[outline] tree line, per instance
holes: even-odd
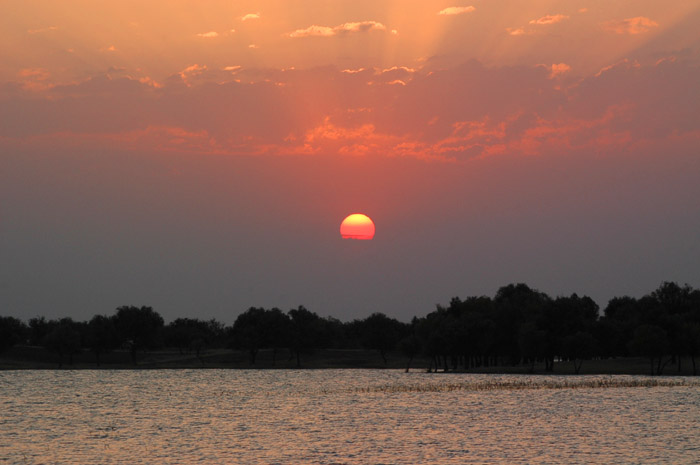
[[[301,366],[304,358],[318,349],[372,349],[386,365],[388,357],[402,355],[408,369],[415,358],[427,359],[431,371],[468,370],[483,367],[528,366],[533,371],[536,363],[543,364],[546,371],[554,372],[556,361],[571,361],[577,374],[585,360],[640,356],[648,359],[650,374],[660,375],[671,365],[680,371],[682,360],[690,360],[693,374],[697,374],[696,360],[700,347],[700,290],[665,281],[654,291],[640,298],[614,297],[602,312],[590,297],[575,294],[553,298],[522,283],[502,286],[493,297],[475,296],[464,299],[455,298],[422,317],[414,317],[410,323],[401,322],[382,313],[374,313],[365,318],[346,322],[330,317],[323,317],[301,306],[285,312],[277,308],[252,307],[240,314],[230,327],[214,319],[180,318],[168,323],[151,307],[121,306],[111,315],[97,315],[82,323],[68,317],[49,321],[43,317],[32,318],[26,323],[14,317],[0,317],[0,353],[15,345],[42,346],[56,355],[59,365],[71,364],[74,354],[90,350],[98,367],[104,355],[117,349],[129,351],[133,365],[137,364],[139,354],[159,348],[169,348],[193,354],[204,363],[203,352],[213,349],[229,349],[246,352],[250,366],[255,366],[260,350],[271,351],[273,366],[280,356]]]

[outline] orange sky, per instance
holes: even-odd
[[[497,286],[520,280],[549,293],[591,293],[602,306],[613,293],[642,293],[671,278],[698,286],[700,216],[698,179],[700,142],[700,4],[689,0],[553,1],[485,0],[450,2],[358,0],[250,1],[62,1],[4,0],[0,20],[0,132],[3,260],[25,273],[0,272],[3,306],[20,315],[49,312],[49,295],[59,296],[58,311],[107,312],[124,303],[162,305],[176,316],[199,304],[217,318],[253,306],[306,306],[322,314],[361,315],[380,310],[407,319],[454,295],[493,294]],[[378,223],[372,253],[353,247],[350,255],[335,242],[340,220],[360,210]],[[88,280],[95,290],[82,298],[75,289]],[[48,261],[71,271],[58,279]],[[295,263],[306,260],[306,273],[296,274]]]

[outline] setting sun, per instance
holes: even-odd
[[[375,226],[372,220],[367,215],[357,213],[359,214],[352,214],[346,217],[341,224],[340,228],[340,232],[343,239],[348,239],[369,240],[373,239],[375,232]]]

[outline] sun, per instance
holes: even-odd
[[[375,233],[375,226],[372,220],[367,215],[356,213],[348,216],[343,220],[340,226],[340,232],[343,239],[372,240]]]

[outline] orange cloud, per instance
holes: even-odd
[[[627,34],[634,35],[648,32],[653,28],[658,27],[658,23],[646,17],[640,17],[642,16],[619,20],[613,20],[602,23],[602,27],[607,30],[620,34]]]
[[[21,78],[31,78],[37,80],[45,80],[49,78],[50,74],[46,69],[40,68],[27,68],[20,70],[16,75]]]
[[[241,17],[241,21],[245,21],[257,19],[260,19],[261,16],[260,13],[250,13]]]
[[[556,78],[557,77],[570,71],[571,70],[570,66],[564,63],[560,63],[556,64],[552,64],[550,68],[550,76],[549,74],[550,79]]]
[[[123,68],[110,68],[109,72],[84,81],[55,85],[47,71],[36,67],[20,70],[14,82],[0,88],[0,136],[15,138],[51,137],[60,145],[71,144],[55,134],[94,134],[77,137],[81,141],[114,140],[132,141],[135,148],[177,149],[236,154],[363,154],[377,156],[409,156],[423,159],[464,160],[500,154],[552,155],[569,150],[587,150],[591,153],[632,153],[634,140],[664,141],[676,130],[679,139],[700,127],[694,117],[700,97],[691,92],[700,72],[692,63],[678,57],[647,65],[625,61],[564,87],[555,79],[572,72],[568,63],[510,67],[489,67],[474,61],[452,68],[431,71],[404,67],[352,69],[249,69],[234,66],[211,68],[196,63],[158,83],[141,73]]]
[[[524,30],[525,29],[521,27],[519,28],[506,28],[506,31],[510,34],[508,35],[517,36],[529,34]]]
[[[430,161],[453,161],[453,155],[448,153],[443,154],[430,145],[423,142],[409,135],[399,135],[378,131],[374,124],[363,124],[358,126],[346,127],[333,123],[327,116],[322,123],[307,131],[301,139],[299,144],[293,145],[298,139],[291,134],[286,140],[293,144],[285,147],[270,145],[258,148],[257,153],[268,153],[292,155],[311,155],[334,154],[348,156],[389,156],[410,157]]]
[[[202,65],[196,64],[189,66],[184,69],[178,73],[177,73],[185,84],[189,86],[191,85],[190,80],[191,78],[202,74],[207,71],[207,65]]]
[[[214,31],[210,31],[210,32],[195,34],[199,37],[206,38],[214,38],[219,36],[218,32]]]
[[[53,146],[83,148],[97,148],[106,146],[128,150],[151,150],[159,152],[177,152],[219,154],[225,153],[216,141],[206,130],[194,131],[188,130],[181,127],[157,126],[149,126],[143,129],[129,131],[109,133],[80,133],[69,131],[63,131],[39,135],[22,139],[0,137],[0,141],[6,142],[18,146],[36,146],[40,147]]]
[[[465,7],[449,7],[442,10],[437,15],[458,15],[467,13],[475,11],[475,6],[467,6]]]
[[[336,33],[334,28],[325,26],[312,25],[305,29],[300,29],[293,32],[289,34],[289,37],[295,38],[304,37],[329,37],[335,35]]]
[[[288,36],[293,38],[310,37],[327,37],[334,36],[339,34],[348,33],[366,32],[375,30],[386,31],[386,26],[381,23],[374,21],[363,21],[361,22],[350,22],[337,26],[333,27],[313,25],[305,29],[300,29],[288,34]]]
[[[570,17],[562,14],[557,14],[555,15],[546,15],[538,19],[533,20],[529,21],[529,24],[538,25],[545,25],[554,24],[562,21]]]
[[[49,26],[49,27],[34,29],[27,30],[28,35],[29,34],[35,34],[53,31],[57,30],[59,28],[56,26]]]
[[[407,67],[405,66],[392,66],[394,67],[384,69],[377,71],[377,74],[383,74],[398,71],[400,71],[408,73],[415,73],[417,69]]]
[[[615,120],[623,119],[633,112],[633,107],[626,105],[614,105],[607,108],[602,116],[590,119],[577,119],[565,117],[549,120],[538,118],[534,124],[523,132],[521,136],[509,143],[509,150],[527,155],[541,155],[549,153],[564,153],[575,150],[593,150],[597,152],[622,149],[632,143],[633,139],[628,130],[615,130],[612,124]]]
[[[17,76],[21,82],[21,87],[27,91],[35,91],[37,92],[44,91],[54,86],[50,83],[48,81],[50,77],[48,70],[41,68],[26,68],[21,70],[17,74]]]

